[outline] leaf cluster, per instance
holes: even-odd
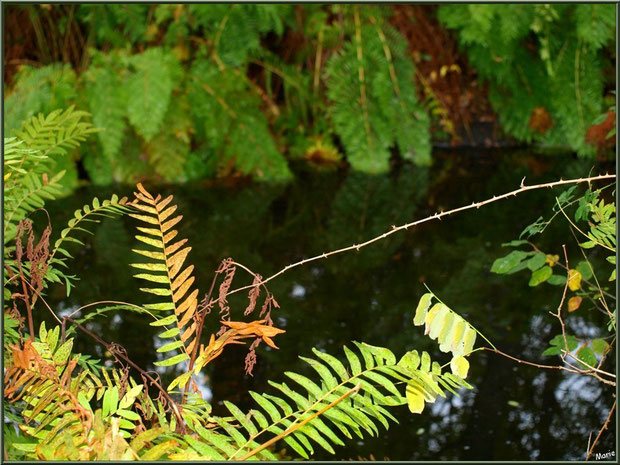
[[[489,85],[489,99],[505,131],[519,140],[527,142],[536,141],[546,145],[558,145],[569,146],[581,156],[592,156],[596,149],[586,141],[586,133],[604,109],[605,69],[611,65],[604,50],[615,38],[615,9],[610,5],[542,5],[444,5],[438,9],[439,20],[447,27],[456,30],[460,44],[467,49],[469,61]]]

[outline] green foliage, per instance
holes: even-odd
[[[353,167],[371,174],[387,171],[391,148],[395,141],[403,157],[424,164],[430,164],[429,118],[418,103],[414,89],[410,83],[414,81],[414,67],[412,62],[406,58],[407,47],[402,37],[392,28],[381,20],[377,21],[368,13],[371,24],[361,24],[360,11],[354,8],[354,38],[344,46],[343,50],[331,57],[326,68],[327,78],[327,94],[333,104],[329,110],[336,132],[341,138]]]
[[[210,61],[197,59],[192,66],[190,77],[189,99],[192,103],[192,113],[198,129],[211,144],[221,165],[225,168],[226,164],[236,166],[242,174],[253,174],[259,179],[268,179],[279,180],[288,179],[291,175],[285,159],[278,149],[269,131],[267,118],[260,109],[261,102],[252,87],[250,81],[228,68],[219,68]]]
[[[468,363],[464,358],[472,353],[477,335],[477,331],[471,325],[442,302],[438,302],[431,307],[432,299],[437,297],[430,291],[422,296],[417,306],[413,322],[417,326],[425,325],[425,334],[439,343],[439,347],[442,352],[452,352],[451,368],[453,373],[463,378],[467,376]]]
[[[603,194],[609,186],[596,190],[590,187],[582,194],[577,197],[577,186],[566,190],[556,198],[553,215],[546,221],[542,216],[524,229],[519,236],[531,239],[542,233],[558,216],[563,216],[573,230],[575,237],[581,239],[585,237],[587,241],[578,243],[585,259],[578,262],[574,268],[568,268],[557,255],[546,254],[538,249],[534,243],[521,239],[512,241],[502,245],[515,248],[526,246],[534,250],[513,250],[508,255],[496,259],[491,268],[491,272],[508,275],[524,270],[531,272],[529,286],[537,286],[545,282],[558,286],[565,286],[566,310],[560,307],[558,315],[567,310],[569,314],[578,311],[586,300],[592,304],[592,308],[597,309],[609,317],[608,331],[615,336],[615,308],[610,308],[605,296],[613,297],[596,277],[595,268],[585,252],[596,247],[613,254],[606,257],[606,261],[614,265],[609,281],[615,280],[616,227],[615,204],[604,201]],[[582,369],[586,370],[597,365],[598,361],[607,353],[609,345],[604,338],[580,338],[564,332],[553,337],[548,348],[543,351],[542,356],[553,356],[558,355],[564,358],[569,354],[578,360]],[[579,225],[587,224],[585,231]],[[558,268],[562,268],[559,273],[554,273]]]
[[[36,209],[43,208],[45,201],[61,196],[62,186],[60,182],[64,175],[64,171],[60,171],[52,176],[54,165],[58,158],[67,154],[69,150],[74,149],[91,134],[96,131],[89,122],[83,120],[88,114],[71,108],[64,111],[56,110],[46,116],[40,114],[23,122],[20,130],[14,132],[18,136],[4,139],[5,192],[4,203],[4,242],[5,246],[15,238],[17,224]]]
[[[109,218],[115,215],[122,215],[130,211],[127,205],[127,198],[124,197],[120,199],[115,194],[108,200],[104,200],[100,202],[96,197],[92,200],[92,205],[86,205],[74,212],[73,218],[68,221],[67,227],[62,230],[51,251],[49,261],[50,267],[46,276],[47,280],[60,283],[63,278],[67,288],[67,295],[69,295],[75,277],[66,275],[59,271],[59,267],[68,268],[66,263],[67,259],[73,258],[70,252],[66,250],[66,243],[74,243],[83,246],[83,242],[73,236],[78,232],[93,233],[86,228],[88,223],[93,223],[97,224],[102,221],[97,218],[107,217]]]
[[[4,125],[5,135],[9,135],[20,128],[23,122],[29,120],[34,116],[40,113],[47,114],[59,108],[66,108],[71,101],[76,98],[76,76],[74,71],[67,65],[54,64],[49,66],[45,66],[38,69],[26,66],[22,67],[16,77],[14,87],[7,92],[5,99]]]
[[[545,144],[570,146],[582,156],[590,156],[595,153],[594,148],[586,143],[585,133],[603,110],[604,68],[610,65],[603,48],[615,38],[615,8],[611,5],[446,5],[439,8],[439,19],[446,27],[458,30],[458,40],[467,50],[469,61],[477,68],[479,75],[489,83],[489,98],[505,131],[523,141],[537,140]]]
[[[345,36],[328,18],[339,6],[303,6],[307,14],[297,15],[292,5],[232,5],[81,5],[73,19],[93,34],[78,72],[53,64],[36,69],[23,65],[6,97],[6,129],[14,129],[24,118],[71,104],[90,109],[95,125],[105,128],[97,142],[79,153],[89,177],[94,183],[136,182],[148,176],[176,183],[203,176],[247,175],[263,181],[285,181],[292,178],[286,155],[307,157],[317,137],[333,148],[341,141],[353,168],[372,173],[387,171],[391,152],[396,148],[402,157],[422,166],[430,163],[429,117],[416,98],[413,64],[404,39],[386,20],[392,11],[383,7],[343,8]],[[294,56],[285,51],[293,37],[303,38]],[[364,83],[359,82],[358,68],[365,71]],[[362,62],[358,63],[357,51],[362,50]],[[361,86],[367,102],[360,101]]]

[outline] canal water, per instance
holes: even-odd
[[[559,357],[541,357],[551,338],[560,332],[557,321],[547,313],[558,308],[563,288],[546,284],[528,288],[528,272],[500,276],[489,272],[494,260],[510,251],[500,245],[517,238],[520,232],[539,217],[550,218],[555,198],[563,189],[542,190],[527,193],[398,233],[365,248],[292,269],[268,284],[281,308],[271,313],[276,326],[287,331],[275,338],[279,351],[261,346],[253,377],[244,374],[245,347],[233,346],[206,368],[201,390],[213,401],[214,412],[226,414],[221,401],[229,399],[246,410],[253,406],[248,390],[276,393],[267,380],[285,381],[285,370],[313,374],[297,356],[311,356],[314,346],[344,360],[342,347],[358,340],[389,348],[398,356],[413,349],[429,351],[435,360],[446,361],[446,355],[412,323],[414,308],[427,286],[455,311],[467,319],[501,350],[516,357],[540,363],[558,364]],[[432,167],[395,166],[391,174],[372,176],[350,171],[319,171],[298,165],[295,181],[287,185],[198,183],[190,185],[149,186],[151,191],[173,196],[184,219],[178,226],[180,237],[187,237],[193,248],[188,261],[196,266],[196,280],[203,296],[221,259],[230,257],[265,277],[301,259],[372,238],[398,225],[512,190],[526,177],[526,185],[614,170],[567,154],[542,154],[527,150],[438,150]],[[469,381],[475,388],[427,406],[422,415],[412,415],[405,405],[391,410],[399,421],[377,437],[350,440],[332,456],[316,445],[314,459],[442,460],[583,460],[590,433],[596,436],[613,402],[613,389],[592,379],[526,366],[487,352],[476,352],[471,358]],[[101,299],[142,303],[147,301],[128,264],[136,260],[135,219],[105,219],[77,252],[70,271],[81,279],[68,298],[63,288],[51,288],[47,299],[60,314]],[[123,344],[132,360],[150,370],[158,357],[156,331],[144,316],[124,312],[91,319],[87,326],[106,340]],[[87,187],[48,205],[56,235],[75,210],[92,199],[132,193],[132,186]],[[564,218],[558,217],[535,242],[546,253],[561,255],[563,243],[576,263],[582,256]],[[607,336],[605,316],[585,307],[567,317],[568,331],[581,337]],[[104,358],[103,348],[80,334],[74,349]],[[248,295],[240,293],[230,297],[232,319],[242,320]],[[615,420],[597,450],[615,450]],[[249,284],[252,278],[238,271],[232,288]],[[205,334],[219,330],[215,311],[206,323]],[[608,265],[593,250],[591,258],[607,272]],[[174,372],[162,372],[164,382],[173,378]]]

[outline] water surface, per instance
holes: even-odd
[[[274,392],[266,381],[284,381],[283,372],[290,370],[313,375],[297,355],[310,356],[312,346],[343,358],[342,346],[355,340],[388,347],[398,356],[411,349],[426,350],[437,360],[448,361],[433,342],[412,324],[413,311],[427,284],[444,302],[467,319],[502,350],[517,357],[541,363],[558,363],[555,359],[540,355],[559,328],[548,312],[558,307],[562,288],[546,285],[529,288],[527,272],[503,277],[488,272],[494,259],[508,252],[500,244],[517,238],[522,229],[541,215],[548,217],[558,191],[540,190],[426,224],[392,236],[369,247],[291,270],[268,284],[281,308],[273,313],[275,324],[287,332],[277,337],[278,351],[261,347],[253,378],[243,374],[244,347],[232,347],[206,369],[205,392],[212,397],[215,413],[224,413],[222,401],[228,399],[247,409],[253,406],[247,390]],[[397,225],[516,189],[524,176],[529,184],[587,175],[593,164],[567,155],[541,156],[525,151],[439,151],[432,168],[404,166],[385,176],[371,176],[353,172],[316,172],[300,166],[295,183],[286,186],[250,185],[233,187],[198,185],[150,187],[165,195],[173,193],[184,219],[177,229],[194,246],[188,260],[194,264],[201,295],[206,292],[219,262],[229,256],[265,277],[298,260],[374,237]],[[350,441],[333,456],[316,446],[316,459],[369,458],[397,460],[583,460],[589,433],[597,433],[612,405],[612,391],[595,380],[524,366],[485,351],[472,356],[469,381],[476,388],[428,406],[422,415],[411,415],[405,406],[391,410],[399,421],[378,437]],[[105,220],[70,265],[81,280],[67,299],[62,288],[50,291],[50,302],[61,313],[97,299],[146,303],[128,264],[137,259],[130,250],[136,247],[134,219]],[[155,330],[143,316],[121,313],[92,321],[87,325],[106,340],[121,343],[135,362],[150,369],[157,358]],[[66,218],[95,195],[102,199],[114,193],[130,194],[130,185],[105,188],[86,187],[67,198],[48,205],[53,219]],[[580,253],[564,221],[558,220],[536,242],[547,253],[561,254],[562,243],[567,245],[571,257],[578,261]],[[605,335],[604,317],[584,308],[567,319],[570,331],[582,335]],[[233,319],[242,319],[247,296],[238,294],[230,297]],[[103,357],[102,349],[80,335],[75,349]],[[615,449],[614,421],[601,442],[600,453]],[[217,331],[219,325],[215,313],[207,323],[205,334]],[[239,272],[233,287],[248,284],[252,279]],[[594,167],[596,173],[607,167]]]

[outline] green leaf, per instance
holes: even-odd
[[[170,366],[175,365],[185,360],[189,360],[189,356],[185,353],[183,353],[174,356],[168,359],[162,361],[154,362],[154,365],[159,366]]]
[[[167,388],[168,391],[172,391],[177,385],[181,388],[182,388],[188,383],[191,378],[192,372],[188,372],[182,374],[176,378],[171,382]]]
[[[423,351],[422,354],[421,359],[420,370],[424,372],[430,372],[431,362],[430,356],[427,351]]]
[[[322,389],[317,385],[313,381],[306,377],[293,372],[285,372],[284,374],[299,384],[307,390],[313,397],[319,399],[322,395]]]
[[[583,279],[587,280],[591,278],[592,276],[592,271],[589,264],[585,261],[580,261],[575,268],[581,275]]]
[[[551,277],[553,273],[552,269],[548,266],[544,266],[544,267],[534,272],[533,272],[528,285],[532,287],[536,286],[546,281]]]
[[[356,375],[360,374],[362,370],[360,362],[358,358],[355,353],[351,351],[348,347],[344,346],[343,348],[352,370],[352,374]]]
[[[420,357],[417,350],[413,350],[406,353],[401,359],[398,363],[398,365],[411,370],[416,370],[420,363]]]
[[[150,326],[163,326],[175,323],[176,321],[176,315],[173,314],[166,317],[149,323]]]
[[[464,356],[460,356],[452,359],[450,363],[451,370],[454,375],[461,377],[459,378],[465,379],[467,376],[469,368],[469,363]]]
[[[142,383],[133,387],[126,392],[124,396],[121,400],[119,404],[119,409],[126,409],[130,407],[134,402],[138,395],[142,392],[143,387]]]
[[[425,403],[425,392],[421,385],[417,383],[412,381],[407,385],[406,392],[406,397],[410,411],[413,413],[420,413],[423,411]]]
[[[329,390],[337,387],[338,383],[337,379],[333,376],[330,370],[325,366],[319,362],[313,359],[304,357],[299,357],[311,366],[319,375]]]
[[[171,351],[183,346],[183,342],[179,340],[178,341],[174,341],[163,346],[157,349],[158,354],[159,353],[163,353]]]
[[[322,352],[314,347],[312,350],[314,354],[320,358],[328,364],[336,373],[340,377],[342,381],[346,381],[349,377],[346,369],[344,365],[335,357],[329,354]]]
[[[64,365],[67,361],[71,353],[72,348],[73,344],[73,337],[59,347],[54,354],[53,359],[54,362],[60,365]]]
[[[536,252],[534,256],[527,261],[527,266],[530,270],[535,271],[545,265],[546,260],[546,256],[544,253],[540,252]]]
[[[502,247],[517,247],[523,245],[530,243],[529,242],[525,240],[515,240],[505,243],[502,244]]]
[[[140,460],[147,461],[153,461],[157,460],[167,453],[172,450],[177,446],[177,442],[174,440],[170,440],[163,443],[157,445],[148,450],[145,454],[140,457]]]
[[[596,354],[600,355],[604,355],[608,350],[609,348],[609,344],[603,339],[599,338],[592,340],[592,348]]]
[[[137,421],[140,419],[140,415],[137,413],[133,411],[122,409],[118,409],[120,410],[117,410],[116,414],[128,420]]]
[[[255,436],[258,432],[255,426],[249,418],[235,405],[231,402],[225,400],[224,403],[227,408],[239,423],[251,436]]]
[[[280,420],[281,416],[277,408],[267,399],[256,392],[250,391],[250,394],[255,401],[268,413],[271,418],[273,422]]]
[[[555,275],[550,276],[547,282],[552,285],[563,286],[566,284],[566,275],[559,275],[553,274]]]
[[[592,367],[596,367],[597,362],[595,352],[589,347],[582,347],[577,353],[577,358],[582,362],[581,365],[584,369],[589,369]],[[587,366],[585,364],[589,365],[590,367]]]
[[[491,268],[491,272],[499,274],[504,274],[508,273],[516,268],[529,254],[523,251],[516,250],[511,252],[504,257],[499,258],[495,260]]]
[[[106,391],[103,398],[102,411],[103,418],[108,416],[115,413],[118,407],[119,394],[117,386],[113,386]]]

